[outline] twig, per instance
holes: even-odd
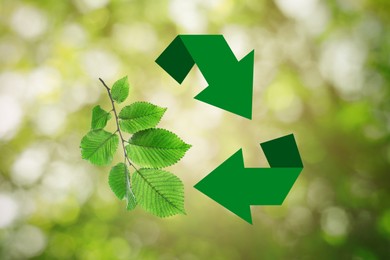
[[[125,159],[129,165],[129,166],[133,167],[136,172],[139,172],[137,168],[134,165],[129,159],[127,155],[127,152],[125,148],[125,142],[128,142],[123,137],[121,130],[119,126],[118,115],[115,106],[114,101],[111,94],[111,90],[101,78],[99,78],[100,81],[106,89],[110,99],[112,106],[112,110],[110,110],[114,112],[114,114],[116,125],[117,127],[116,132],[118,132],[120,137],[124,155]],[[129,186],[130,187],[131,187],[131,183],[128,175],[126,173],[126,181]]]

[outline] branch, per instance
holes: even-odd
[[[134,168],[136,172],[139,172],[137,168],[134,165],[129,159],[125,148],[125,142],[127,142],[123,137],[119,124],[117,112],[115,106],[114,101],[111,94],[111,90],[101,78],[99,78],[100,81],[106,89],[112,105],[112,110],[114,113],[115,120],[116,124],[117,127],[116,132],[118,132],[120,137],[123,150],[123,153],[125,158],[125,162],[127,161],[129,165],[130,166]],[[126,181],[129,186],[130,188],[131,186],[129,177],[126,173]]]

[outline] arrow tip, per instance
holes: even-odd
[[[252,225],[253,224],[252,219],[250,205],[246,205],[245,202],[241,201],[241,198],[236,197],[236,200],[232,199],[233,198],[224,199],[215,195],[215,194],[210,193],[210,188],[214,189],[218,189],[215,187],[209,187],[210,183],[206,183],[204,179],[203,179],[195,185],[194,184],[194,188],[198,190],[218,203],[233,213],[247,222]],[[204,177],[207,178],[208,176]]]
[[[251,120],[252,116],[253,88],[253,78],[254,56],[254,50],[253,50],[237,63],[230,67],[227,66],[220,69],[226,70],[213,82],[208,82],[211,84],[197,95],[194,98],[198,100],[220,108]]]
[[[194,188],[195,188],[218,203],[250,224],[252,224],[252,220],[250,206],[247,200],[237,193],[238,189],[237,186],[240,181],[240,173],[243,171],[244,167],[242,150],[240,148],[238,151],[226,160],[209,174],[195,185]]]

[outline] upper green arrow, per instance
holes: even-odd
[[[303,168],[302,162],[295,141],[294,136],[292,134],[266,142],[260,144],[262,148],[271,167],[271,168],[244,168],[242,149],[239,150],[194,186],[197,189],[234,213],[246,221],[252,224],[250,205],[281,205]]]
[[[172,42],[155,61],[180,84],[181,84],[195,63],[210,86],[207,87],[194,98],[209,104],[241,116],[251,119],[252,115],[253,74],[254,54],[253,50],[241,60],[238,61],[222,35],[178,35]]]

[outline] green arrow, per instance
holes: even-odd
[[[245,56],[242,60],[238,61],[222,35],[178,35],[156,60],[157,63],[180,84],[181,84],[195,63],[210,86],[208,86],[194,98],[196,99],[249,119],[252,118],[253,71],[254,57],[254,50]]]
[[[232,212],[246,221],[252,224],[250,205],[281,205],[286,197],[303,168],[302,162],[299,153],[293,134],[281,137],[260,144],[266,156],[271,168],[245,168],[241,149],[234,154],[215,169],[208,175],[194,186],[194,187]]]

